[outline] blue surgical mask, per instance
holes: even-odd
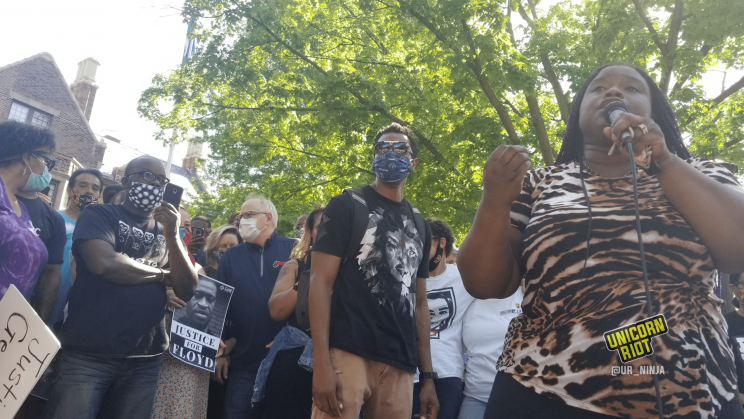
[[[46,165],[42,174],[40,175],[35,173],[31,170],[31,173],[28,180],[22,190],[26,192],[39,192],[43,190],[49,186],[51,179],[51,175],[48,170]],[[29,170],[31,169],[30,166],[28,166]]]
[[[218,263],[220,262],[225,252],[224,250],[213,249],[213,255],[215,259]]]
[[[376,156],[373,162],[373,169],[377,177],[384,182],[396,182],[405,178],[412,171],[411,161],[408,157],[397,154],[392,151],[390,151],[384,154]]]

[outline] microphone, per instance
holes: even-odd
[[[615,101],[608,104],[605,108],[603,115],[606,122],[610,125],[621,113],[627,113],[628,111],[624,103],[620,101]],[[622,139],[628,150],[632,150],[631,145],[632,139],[634,138],[634,134],[631,128],[629,128],[622,133]]]

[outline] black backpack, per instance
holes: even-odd
[[[345,189],[344,193],[348,193],[351,196],[353,204],[352,225],[352,230],[347,250],[341,261],[341,266],[356,255],[366,232],[369,220],[369,209],[367,205],[364,193],[362,188],[358,188]],[[304,331],[310,330],[309,313],[309,304],[310,270],[308,264],[308,268],[302,271],[298,270],[297,289],[298,294],[295,312],[297,322]],[[413,215],[416,228],[423,241],[426,237],[421,233],[426,231],[425,220],[418,210],[406,201]],[[427,248],[426,243],[424,243],[424,252]]]

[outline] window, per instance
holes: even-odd
[[[48,128],[51,122],[52,116],[39,110],[27,106],[15,101],[13,101],[8,119],[24,123],[27,123],[44,128]]]
[[[20,104],[17,102],[13,102],[11,108],[10,112],[9,119],[25,123],[27,119],[29,111],[29,108]]]

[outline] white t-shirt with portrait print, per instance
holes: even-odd
[[[464,381],[465,385],[464,394],[484,402],[488,401],[497,371],[496,364],[503,350],[505,338],[510,321],[522,312],[521,305],[524,295],[520,286],[512,296],[504,299],[475,300],[464,316],[462,337],[467,356],[467,362]]]
[[[462,379],[465,367],[463,357],[462,333],[463,319],[466,312],[475,299],[466,291],[456,264],[447,264],[444,272],[438,276],[428,278],[426,283],[429,311],[431,321],[430,342],[430,348],[433,370],[437,373],[439,378],[457,377]],[[414,382],[418,382],[418,370],[414,377]]]

